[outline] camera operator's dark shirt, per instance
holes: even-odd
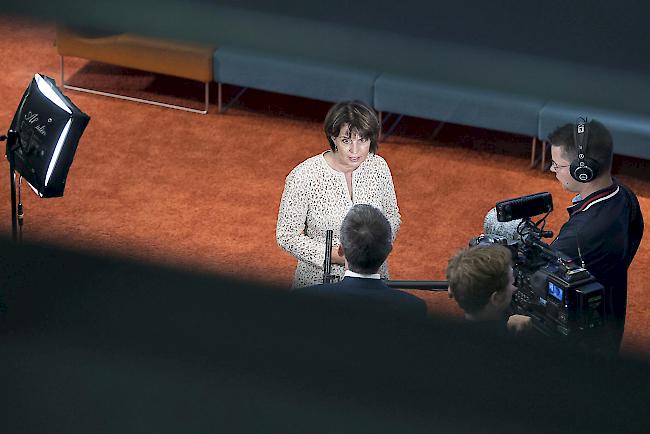
[[[504,313],[502,317],[496,319],[486,320],[472,320],[465,317],[465,323],[475,328],[480,329],[489,333],[493,333],[497,335],[508,335],[509,331],[508,330],[507,323],[510,313]]]
[[[625,318],[627,295],[627,270],[640,244],[644,228],[644,223],[637,197],[628,187],[615,181],[611,186],[594,193],[567,208],[570,218],[562,227],[557,237],[550,245],[574,260],[581,265],[580,255],[586,269],[606,288],[606,304],[605,311],[607,316],[622,322]]]

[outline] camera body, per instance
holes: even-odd
[[[604,322],[605,294],[604,287],[583,267],[542,241],[542,238],[553,236],[551,232],[538,227],[545,217],[534,225],[529,218],[546,211],[546,215],[552,211],[552,200],[549,193],[538,193],[533,195],[526,196],[497,203],[495,210],[499,224],[490,221],[493,227],[488,227],[488,221],[493,219],[489,212],[486,218],[486,233],[490,230],[501,232],[497,234],[488,233],[474,238],[469,242],[470,246],[493,244],[502,244],[512,251],[515,285],[518,289],[513,295],[511,306],[512,313],[526,315],[532,318],[533,327],[549,336],[572,336],[583,335],[601,327]],[[516,219],[522,219],[515,226],[515,232],[504,236],[504,232],[511,232]]]
[[[521,314],[531,317],[535,328],[546,335],[553,336],[574,336],[602,326],[604,314],[604,288],[589,272],[547,245],[532,231],[517,241],[508,241],[504,236],[482,235],[471,240],[469,245],[502,244],[512,251],[515,285],[518,289],[513,295],[511,306],[512,313]]]

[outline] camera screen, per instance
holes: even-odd
[[[552,282],[548,281],[548,294],[550,295],[559,301],[563,301],[563,289],[556,285]]]

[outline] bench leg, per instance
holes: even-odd
[[[222,86],[221,82],[218,82],[218,113],[222,113]]]
[[[383,140],[385,140],[392,134],[399,123],[402,119],[403,115],[399,114],[401,115],[397,115],[396,119],[392,122],[388,129],[384,134],[383,136]]]
[[[434,141],[442,129],[446,124],[446,121],[439,121],[438,124],[431,135],[428,139],[430,141]]]
[[[549,163],[547,163],[550,149],[547,141],[541,141],[541,150],[540,155],[537,155],[537,138],[533,137],[531,148],[531,158],[530,169],[535,168],[539,163],[539,170],[544,171],[548,170]]]
[[[244,87],[240,89],[240,90],[228,103],[224,105],[222,99],[222,86],[220,82],[218,82],[218,109],[219,113],[223,113],[231,106],[239,100],[241,96],[245,93],[248,88]]]
[[[107,92],[86,88],[76,86],[66,85],[64,79],[64,57],[60,55],[61,59],[61,84],[62,88],[109,97],[130,101],[143,103],[168,108],[207,115],[209,106],[209,82],[205,84],[204,99],[205,97],[205,105],[204,110],[202,110],[150,100]]]
[[[202,114],[206,114],[208,113],[209,105],[209,87],[210,83],[206,81],[205,86],[205,100],[204,113]]]
[[[62,56],[60,56],[60,67],[61,79],[60,86],[63,88],[65,86],[64,73],[64,57]]]
[[[403,117],[405,115],[389,113],[385,116],[383,116],[383,112],[378,112],[378,119],[380,127],[380,131],[379,140],[381,142],[385,141],[393,132]],[[394,116],[396,116],[396,119],[392,121],[389,126],[389,120]],[[384,128],[384,124],[386,124],[387,128]]]
[[[536,159],[536,149],[537,143],[535,135],[532,140],[531,151],[531,158],[530,167],[531,169],[534,168],[537,162]]]

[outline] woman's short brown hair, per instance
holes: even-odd
[[[492,293],[502,291],[507,287],[509,279],[509,270],[512,266],[512,258],[510,250],[502,245],[496,245],[478,246],[462,249],[448,261],[447,276],[451,293],[461,308],[467,313],[472,314],[478,312],[488,304]]]
[[[342,127],[347,124],[350,126],[349,134],[357,133],[362,138],[366,138],[370,140],[370,152],[375,154],[378,146],[378,140],[380,129],[378,118],[374,110],[363,103],[359,101],[347,101],[340,102],[331,107],[326,116],[324,123],[324,131],[332,151],[336,151],[336,147],[332,138],[338,136]]]

